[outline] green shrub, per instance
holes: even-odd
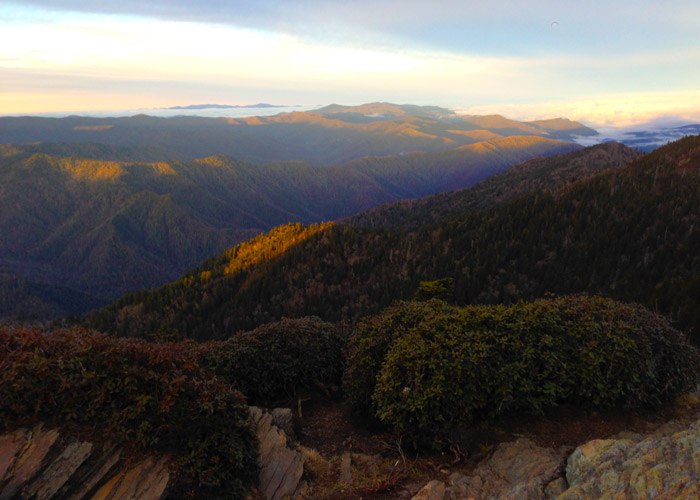
[[[155,449],[173,454],[176,458],[176,475],[182,483],[189,485],[208,497],[242,498],[257,476],[257,443],[244,397],[230,385],[222,382],[198,366],[198,346],[188,342],[153,344],[141,340],[116,338],[79,329],[61,330],[47,334],[29,328],[0,328],[0,417],[4,426],[30,419],[87,424],[102,430],[139,449]]]
[[[451,307],[431,301],[421,308],[412,303],[399,304],[378,317],[366,319],[353,334],[346,378],[351,400],[369,392],[367,407],[381,420],[419,444],[440,448],[454,429],[492,418],[506,412],[540,412],[565,402],[603,407],[622,405],[632,407],[657,403],[695,384],[700,374],[700,355],[665,319],[641,307],[597,297],[575,296],[521,303],[511,306],[483,306]],[[387,327],[391,324],[400,326],[390,334]]]
[[[450,306],[438,299],[425,302],[398,302],[387,309],[380,315],[365,318],[356,327],[349,339],[346,357],[346,367],[343,377],[343,388],[346,399],[356,411],[369,415],[371,411],[371,397],[374,391],[377,376],[388,351],[396,339],[404,335],[420,321],[431,321],[450,310]]]
[[[254,404],[266,404],[296,395],[299,390],[312,390],[339,384],[343,371],[343,350],[346,338],[342,328],[323,321],[315,316],[298,319],[284,319],[278,322],[263,325],[251,331],[240,333],[224,342],[209,342],[201,358],[202,364],[210,368],[220,377],[235,385]]]

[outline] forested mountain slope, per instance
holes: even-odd
[[[472,210],[481,210],[538,190],[559,188],[566,184],[601,170],[622,165],[644,154],[639,151],[618,143],[607,143],[556,156],[534,158],[490,177],[471,187],[416,199],[406,199],[381,205],[345,220],[348,224],[364,226],[382,226],[415,230],[426,224],[435,224]]]
[[[700,322],[697,305],[700,295],[700,204],[700,137],[693,135],[618,167],[580,180],[555,191],[537,191],[482,211],[473,211],[441,224],[427,226],[412,234],[403,230],[335,225],[310,236],[279,255],[228,275],[210,261],[178,282],[155,291],[132,294],[91,315],[86,322],[96,328],[128,335],[145,336],[165,326],[176,329],[183,335],[196,338],[225,337],[233,333],[284,316],[317,315],[328,320],[353,319],[380,310],[394,300],[413,296],[421,280],[453,278],[455,303],[510,303],[551,293],[562,294],[582,292],[599,293],[619,299],[639,302],[674,319],[681,328],[697,334]]]
[[[54,303],[55,314],[78,313],[112,300],[129,291],[162,285],[205,259],[273,227],[295,221],[309,223],[346,217],[390,200],[420,196],[469,185],[525,159],[580,148],[575,144],[538,137],[509,137],[435,153],[411,153],[403,156],[364,158],[346,164],[322,167],[292,162],[254,165],[223,156],[178,162],[176,155],[163,154],[168,160],[157,160],[160,152],[151,148],[119,147],[94,144],[42,144],[0,146],[0,270],[26,284],[16,303],[0,304],[0,316],[12,314],[46,316]],[[2,283],[16,282],[10,279],[0,282],[0,295],[6,295]]]
[[[142,162],[185,161],[186,157],[167,150],[146,146],[120,146],[91,142],[77,142],[55,143],[34,142],[25,144],[0,144],[0,159],[35,154],[45,154],[58,157],[87,159],[105,161]]]

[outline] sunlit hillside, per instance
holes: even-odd
[[[199,339],[227,335],[277,318],[317,315],[329,321],[352,320],[380,310],[394,300],[411,298],[421,282],[450,277],[454,283],[453,300],[458,303],[510,303],[542,296],[547,293],[599,293],[620,299],[637,301],[666,314],[692,335],[700,326],[693,298],[698,294],[699,263],[693,248],[699,245],[697,196],[700,137],[692,137],[593,175],[584,158],[586,152],[597,167],[618,165],[627,157],[636,158],[638,154],[622,146],[597,147],[557,160],[519,166],[512,175],[500,179],[501,188],[508,194],[500,203],[497,196],[480,210],[470,189],[448,195],[445,204],[460,206],[459,197],[465,197],[464,212],[434,221],[432,213],[441,204],[416,204],[416,212],[426,212],[413,220],[425,220],[429,223],[411,232],[390,226],[391,212],[384,227],[370,228],[338,224],[294,246],[274,259],[241,270],[235,279],[224,276],[201,288],[169,287],[148,293],[128,296],[88,317],[88,325],[122,334],[143,335],[165,326],[176,329],[182,335]],[[198,306],[206,295],[208,307],[204,311]],[[126,316],[123,311],[140,311],[135,316]]]

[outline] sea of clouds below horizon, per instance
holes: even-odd
[[[689,135],[700,134],[700,124],[692,121],[666,122],[655,120],[650,122],[623,127],[607,127],[593,128],[600,133],[594,136],[574,136],[572,140],[585,147],[607,142],[619,142],[648,152],[659,147]]]

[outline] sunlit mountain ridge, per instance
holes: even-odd
[[[570,141],[575,137],[596,135],[595,131],[573,121],[563,128],[559,123],[518,122],[497,115],[486,117],[463,116],[444,108],[432,106],[398,105],[386,103],[370,103],[359,107],[332,105],[313,111],[297,111],[270,116],[258,116],[243,118],[209,118],[198,116],[185,116],[162,118],[142,114],[129,117],[94,118],[73,116],[61,118],[25,117],[0,117],[0,143],[63,142],[96,142],[104,144],[158,148],[193,159],[213,155],[228,155],[243,161],[262,163],[277,161],[303,161],[318,165],[336,164],[367,156],[397,155],[420,151],[437,152],[496,138],[515,135],[530,135]]]

